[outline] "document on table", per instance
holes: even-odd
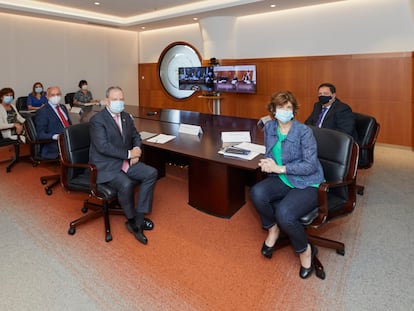
[[[164,134],[160,134],[147,140],[147,142],[149,142],[163,144],[169,141],[174,139],[177,136]]]

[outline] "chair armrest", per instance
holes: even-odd
[[[318,216],[312,223],[312,227],[317,227],[324,223],[328,217],[328,201],[327,194],[331,189],[339,187],[348,186],[352,187],[351,193],[356,191],[355,186],[356,182],[355,179],[351,179],[347,180],[330,182],[324,182],[319,185],[318,190],[318,200],[319,204],[318,209]]]
[[[72,163],[65,161],[62,158],[61,161],[62,168],[72,168],[86,169],[89,170],[90,175],[90,179],[89,184],[91,194],[97,197],[99,197],[97,189],[97,169],[95,165],[94,164],[86,163]],[[62,179],[65,183],[67,179],[66,169],[62,169],[62,174],[63,174]]]

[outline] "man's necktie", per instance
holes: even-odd
[[[120,118],[118,114],[115,114],[114,117],[116,123],[121,134],[122,136],[122,124],[120,122]],[[120,169],[126,173],[128,171],[129,167],[129,161],[125,159],[124,161],[123,159],[122,168]]]
[[[323,118],[328,108],[326,107],[322,107],[322,109],[320,115],[319,115],[317,123],[315,125],[319,127],[321,127]]]
[[[56,109],[60,119],[61,119],[62,124],[63,122],[64,127],[66,127],[70,126],[69,122],[68,121],[62,112],[59,106],[56,106]]]

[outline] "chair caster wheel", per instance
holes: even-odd
[[[44,185],[47,183],[47,180],[41,179],[41,184]]]
[[[345,250],[337,250],[339,249],[336,250],[337,254],[344,256],[345,254]]]
[[[88,207],[83,207],[81,210],[82,213],[87,213],[88,209]]]
[[[50,196],[51,194],[52,196],[52,192],[53,193],[51,189],[47,188],[45,188],[45,190],[46,194]]]
[[[9,173],[11,170],[11,168],[6,168],[6,172]]]
[[[364,190],[360,189],[362,190],[358,190],[357,193],[359,195],[364,195]]]
[[[76,232],[76,228],[74,227],[70,227],[68,231],[69,236],[70,235],[74,235]]]
[[[108,242],[112,241],[112,236],[109,232],[109,234],[106,234],[105,241]]]

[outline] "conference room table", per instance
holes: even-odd
[[[135,125],[139,132],[174,135],[175,138],[163,144],[151,142],[144,140],[142,146],[143,154],[141,160],[157,169],[160,178],[166,175],[166,164],[178,158],[185,163],[188,170],[188,204],[197,209],[215,216],[229,218],[246,203],[246,187],[255,182],[259,175],[258,162],[262,154],[251,160],[246,160],[226,157],[217,152],[223,147],[221,133],[225,131],[249,131],[251,136],[251,142],[263,145],[263,133],[256,125],[257,119],[242,118],[170,109],[152,109],[133,106],[128,106],[125,110],[133,115]],[[72,123],[88,122],[91,116],[104,107],[95,106],[89,109],[84,109],[83,113],[78,115],[71,115]],[[180,124],[187,124],[200,126],[202,133],[198,135],[189,134],[180,132]]]

